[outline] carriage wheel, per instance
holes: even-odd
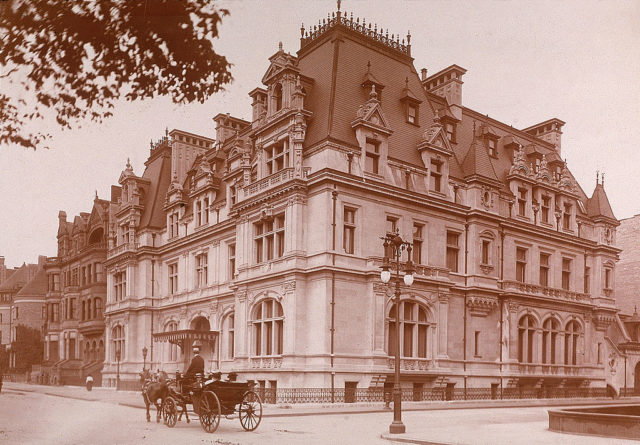
[[[200,400],[198,409],[200,422],[202,427],[206,432],[211,433],[215,432],[219,425],[221,412],[219,400],[216,394],[211,391],[203,391]]]
[[[171,428],[175,426],[177,422],[177,406],[175,400],[171,397],[167,397],[164,401],[162,405],[162,413],[164,424]]]
[[[252,431],[256,429],[261,422],[262,414],[262,404],[259,396],[255,391],[251,390],[244,393],[238,412],[239,412],[239,419],[242,426],[246,431]]]

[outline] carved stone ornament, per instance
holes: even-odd
[[[497,309],[498,305],[498,300],[494,298],[477,296],[472,296],[467,299],[467,307],[469,308],[471,316],[486,317],[492,310]]]
[[[247,298],[247,291],[239,291],[235,294],[239,303],[243,303]],[[249,299],[252,301],[253,299],[254,298]]]
[[[388,295],[389,293],[389,286],[383,283],[378,282],[374,282],[373,285],[373,290],[374,294],[381,295]]]
[[[494,269],[494,266],[487,264],[482,264],[481,263],[480,268],[485,275],[487,275],[491,273]]]
[[[438,301],[439,301],[443,303],[448,303],[449,299],[449,294],[443,293],[438,293]]]
[[[612,351],[609,356],[608,363],[610,370],[611,374],[614,375],[616,374],[616,366],[617,358],[615,352]]]
[[[488,210],[493,207],[494,201],[494,196],[493,192],[491,188],[486,186],[482,186],[481,197],[481,204]]]
[[[282,287],[283,293],[296,291],[295,290],[296,286],[296,281],[294,280],[290,280],[292,281],[287,281],[282,284]]]
[[[614,316],[606,314],[596,314],[593,319],[596,330],[601,331],[606,331],[607,329],[614,320]]]
[[[517,313],[520,307],[518,303],[513,301],[508,301],[508,308],[509,312],[513,313]]]

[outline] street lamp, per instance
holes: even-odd
[[[405,433],[405,426],[402,422],[401,415],[401,402],[402,396],[400,386],[400,284],[400,259],[402,252],[406,250],[408,258],[404,268],[404,272],[403,281],[406,286],[412,286],[414,279],[413,274],[414,270],[411,258],[412,248],[412,244],[402,240],[396,229],[396,234],[388,234],[383,238],[384,254],[383,263],[381,267],[381,281],[386,284],[391,280],[392,274],[391,269],[393,268],[395,259],[395,292],[394,301],[396,318],[395,319],[395,371],[393,391],[394,413],[394,419],[389,428],[389,432],[393,434]]]
[[[143,361],[143,373],[146,369],[146,359],[148,350],[146,346],[145,345],[142,349]]]
[[[116,389],[117,390],[121,389],[120,388],[120,366],[121,352],[120,345],[118,345],[116,349],[117,372]]]

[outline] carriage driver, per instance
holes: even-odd
[[[184,376],[190,379],[195,379],[196,374],[204,375],[204,369],[205,365],[204,360],[199,354],[200,350],[199,346],[195,345],[193,347],[193,353],[194,355],[188,368]]]

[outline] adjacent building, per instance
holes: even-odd
[[[104,325],[103,310],[106,298],[106,279],[104,273],[104,263],[107,251],[106,236],[108,229],[110,201],[99,199],[96,195],[91,213],[81,213],[68,223],[65,211],[59,212],[58,245],[58,256],[46,260],[46,305],[42,311],[45,317],[44,334],[44,355],[45,365],[42,370],[46,381],[55,384],[82,384],[88,374],[92,375],[97,385],[101,384],[101,371],[104,360]]]
[[[294,55],[280,47],[271,57],[261,85],[248,92],[253,101],[250,121],[224,114],[215,115],[215,139],[174,129],[152,145],[142,174],[137,175],[129,162],[119,178],[109,210],[107,237],[104,384],[114,385],[117,379],[133,381],[144,365],[172,372],[189,364],[192,344],[199,344],[208,370],[236,371],[268,388],[289,387],[364,388],[388,385],[394,370],[396,316],[400,318],[402,386],[415,388],[573,388],[623,386],[619,342],[629,339],[616,311],[616,221],[601,182],[589,196],[575,180],[561,154],[562,120],[555,118],[518,130],[463,105],[463,68],[455,64],[432,75],[413,66],[410,34],[401,40],[338,11],[320,25],[301,32],[300,47]],[[412,244],[415,283],[402,287],[399,308],[394,304],[392,286],[381,283],[380,272],[384,254],[381,236],[398,233]],[[399,268],[402,275],[407,263],[406,253]]]

